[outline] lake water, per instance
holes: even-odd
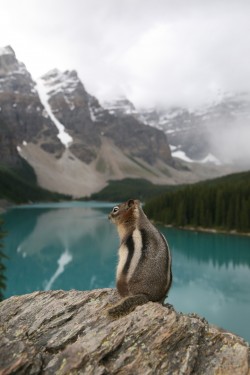
[[[119,242],[115,226],[108,221],[107,216],[113,204],[93,202],[69,202],[65,203],[30,205],[13,208],[3,215],[5,223],[4,228],[9,232],[4,241],[4,250],[8,258],[6,265],[7,288],[4,297],[27,293],[37,290],[62,289],[67,290],[72,289],[85,290],[115,286],[115,270],[117,262],[117,250]],[[241,336],[250,342],[250,237],[230,236],[219,234],[209,234],[159,227],[168,240],[172,251],[173,261],[173,285],[169,294],[168,302],[174,305],[175,309],[186,313],[195,312],[204,317],[211,323],[216,324]]]

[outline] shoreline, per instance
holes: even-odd
[[[167,228],[173,228],[181,230],[186,230],[196,232],[206,233],[215,234],[222,234],[231,235],[235,236],[235,235],[247,237],[250,237],[250,232],[238,232],[235,230],[231,230],[229,231],[220,229],[210,228],[199,227],[187,226],[177,226],[170,224],[165,224],[161,222],[154,221],[150,220],[156,224],[161,225],[162,225]],[[0,215],[4,213],[10,208],[14,205],[14,204],[15,203],[5,199],[0,199]],[[30,203],[33,204],[33,203],[34,202]]]
[[[238,232],[235,230],[231,230],[229,231],[212,228],[197,227],[187,226],[176,226],[168,224],[166,224],[158,223],[164,225],[165,227],[178,229],[183,230],[187,230],[195,232],[200,232],[214,234],[222,234],[231,235],[236,236],[234,235],[241,236],[250,237],[250,232]]]

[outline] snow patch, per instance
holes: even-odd
[[[27,146],[27,142],[25,140],[22,142],[23,146]]]
[[[175,151],[177,148],[177,146],[173,145],[169,145],[171,151]]]
[[[69,147],[73,140],[71,136],[65,131],[65,127],[64,126],[56,117],[52,111],[51,107],[49,103],[49,95],[43,79],[38,79],[36,87],[41,101],[47,112],[47,113],[57,128],[59,132],[57,136],[60,140],[65,146],[67,148]]]
[[[69,100],[69,98],[65,95],[64,94],[64,98],[70,109],[72,112],[75,108],[75,105],[73,101]]]
[[[14,53],[13,49],[9,46],[4,46],[6,47],[0,47],[0,55],[14,55]]]
[[[137,112],[134,106],[126,97],[122,96],[120,97],[114,101],[109,102],[105,101],[103,102],[103,106],[110,114],[114,115],[121,114],[131,115],[135,115],[138,113]]]
[[[194,160],[190,159],[186,154],[184,151],[178,150],[173,152],[172,151],[172,156],[188,162],[194,162]]]
[[[47,90],[47,94],[50,95],[54,95],[57,93],[62,93],[63,95],[73,93],[76,89],[79,83],[79,80],[75,71],[68,71],[62,72],[57,69],[54,69],[50,71],[45,75],[41,77]]]
[[[95,115],[95,113],[92,107],[89,105],[89,109],[90,115],[92,121],[95,122],[97,121],[97,119]]]
[[[194,163],[201,163],[203,164],[208,163],[212,163],[219,166],[220,165],[222,164],[219,159],[217,159],[214,155],[210,154],[209,154],[204,158],[201,160],[195,160],[188,157],[185,152],[179,149],[178,148],[175,152],[175,149],[179,147],[171,146],[170,147],[170,148],[172,152],[172,156],[188,162]]]
[[[213,155],[212,154],[208,154],[205,158],[199,161],[201,163],[214,163],[216,165],[221,165],[221,164],[220,160]]]

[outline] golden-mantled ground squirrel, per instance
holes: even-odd
[[[141,207],[140,201],[131,199],[126,202],[119,205],[115,206],[109,215],[109,219],[116,225],[120,239],[119,258],[116,275],[116,284],[119,294],[124,298],[108,310],[108,314],[113,317],[117,317],[125,315],[134,310],[136,306],[141,305],[149,301],[154,301],[163,303],[170,288],[172,280],[171,261],[171,254],[167,243],[164,237],[149,220],[143,211]]]

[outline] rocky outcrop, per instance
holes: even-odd
[[[55,69],[43,76],[42,80],[47,90],[48,100],[54,115],[64,125],[66,129],[73,138],[73,141],[70,147],[71,152],[84,162],[89,163],[96,159],[104,136],[113,141],[115,145],[126,155],[139,158],[152,165],[159,160],[171,165],[173,164],[171,153],[166,136],[162,131],[146,125],[139,121],[128,111],[123,113],[105,110],[100,104],[97,99],[87,93],[80,79],[75,71],[69,71],[61,72]]]
[[[166,136],[163,132],[155,128],[143,124],[131,115],[124,115],[116,118],[111,122],[102,125],[102,129],[107,137],[111,138],[118,147],[123,150],[124,153],[133,157],[142,159],[151,165],[155,164],[158,159],[169,165],[174,165]]]
[[[103,103],[104,108],[108,110],[110,114],[113,114],[117,116],[124,115],[135,115],[135,117],[138,116],[138,113],[135,107],[131,101],[130,101],[125,97],[119,97],[121,98],[117,98],[115,101],[107,102],[107,101]]]
[[[13,374],[100,374],[172,374],[209,374],[246,375],[250,373],[250,353],[248,344],[239,337],[209,325],[205,320],[194,314],[190,315],[184,315],[176,312],[170,305],[164,306],[150,302],[136,309],[128,315],[116,320],[110,320],[106,314],[106,310],[111,303],[115,302],[118,297],[115,290],[109,289],[101,289],[86,292],[76,291],[65,292],[61,291],[35,292],[31,294],[11,298],[0,303],[0,374],[4,375]]]
[[[140,111],[135,114],[138,117],[146,124],[157,127],[162,130],[167,134],[170,145],[174,146],[172,155],[175,156],[175,151],[181,150],[190,158],[196,160],[200,160],[204,158],[209,154],[213,154],[224,163],[231,163],[237,166],[247,166],[249,169],[249,160],[248,145],[241,139],[249,139],[249,133],[250,101],[250,96],[249,92],[243,92],[239,93],[226,93],[218,95],[214,102],[196,108],[190,109],[182,107],[172,107]],[[234,153],[231,149],[235,149]]]
[[[0,151],[1,163],[13,167],[19,166],[20,162],[17,147],[23,146],[23,142],[31,142],[40,144],[50,152],[60,156],[64,148],[56,136],[57,132],[51,121],[44,112],[44,109],[41,103],[37,92],[35,88],[35,83],[26,68],[24,64],[18,61],[12,48],[9,46],[0,50]]]
[[[43,76],[41,79],[46,89],[48,97],[48,102],[54,115],[64,126],[67,132],[72,136],[73,140],[69,148],[74,155],[84,162],[88,164],[96,158],[99,147],[100,149],[101,141],[100,136],[92,119],[89,106],[89,96],[78,76],[76,71],[69,71],[61,72],[56,69],[54,69]]]

